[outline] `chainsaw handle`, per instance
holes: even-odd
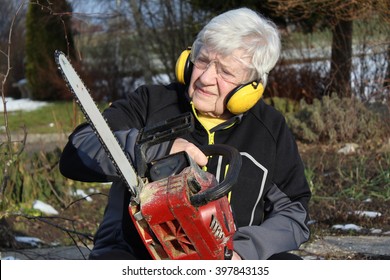
[[[229,162],[229,166],[228,171],[223,181],[217,185],[206,190],[201,192],[197,193],[190,197],[191,204],[196,207],[198,207],[207,204],[208,202],[216,200],[228,194],[228,193],[237,181],[241,166],[242,162],[241,156],[237,149],[228,145],[222,144],[217,144],[213,145],[208,145],[199,147],[203,153],[207,156],[217,155],[221,155],[227,158]]]

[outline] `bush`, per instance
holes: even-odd
[[[326,90],[328,82],[326,76],[322,73],[327,73],[326,67],[325,63],[321,64],[313,62],[309,63],[304,61],[294,64],[290,64],[286,61],[281,61],[272,71],[266,86],[264,95],[270,97],[280,97],[298,101],[304,98],[307,102],[311,103],[313,99],[321,97]]]
[[[321,100],[317,99],[313,99],[313,104],[308,104],[301,99],[299,111],[286,115],[286,120],[295,136],[299,140],[310,143],[315,142],[327,143],[346,142],[350,142],[361,143],[371,139],[381,138],[389,134],[389,126],[382,116],[370,110],[361,102],[353,98],[340,98],[336,95],[324,96]],[[388,118],[388,111],[385,116]]]
[[[283,114],[292,113],[293,113],[299,110],[299,102],[288,98],[279,97],[275,96],[275,97],[264,98],[264,102],[272,106]]]
[[[19,209],[24,206],[31,205],[33,201],[38,199],[52,203],[59,203],[63,208],[73,200],[70,194],[70,190],[81,187],[82,183],[70,180],[62,176],[59,171],[58,165],[59,157],[61,152],[59,148],[49,152],[35,152],[31,154],[24,152],[19,153],[15,150],[11,160],[8,156],[9,151],[6,150],[6,145],[0,145],[0,168],[4,176],[0,179],[0,183],[2,187],[2,199],[0,202],[0,218],[4,216],[11,209]],[[14,148],[20,148],[15,145]]]

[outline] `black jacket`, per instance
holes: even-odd
[[[238,149],[242,156],[242,165],[238,182],[233,188],[231,194],[231,204],[236,225],[238,229],[234,237],[234,249],[245,259],[266,259],[274,254],[296,249],[309,238],[308,219],[308,202],[310,198],[310,191],[304,175],[304,168],[294,139],[281,114],[261,100],[244,115],[236,116],[208,132],[196,119],[194,131],[183,137],[197,145],[220,143],[231,145]],[[61,157],[60,170],[64,176],[80,181],[114,181],[103,221],[96,235],[94,252],[115,248],[124,248],[130,251],[138,258],[147,258],[146,249],[139,245],[140,241],[133,229],[127,213],[129,194],[123,184],[119,182],[115,169],[102,148],[91,128],[87,125],[81,125],[70,137]],[[125,99],[114,102],[104,113],[107,121],[131,159],[134,159],[134,142],[139,130],[144,127],[186,112],[192,112],[196,116],[186,95],[184,86],[174,83],[167,86],[144,86],[127,95]],[[152,147],[148,153],[148,159],[156,159],[169,153],[171,142]],[[207,170],[218,176],[224,168],[224,162],[218,163],[218,157],[212,157],[209,161]]]

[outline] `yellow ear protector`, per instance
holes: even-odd
[[[229,93],[226,98],[226,105],[228,110],[232,113],[236,115],[241,114],[247,111],[255,105],[259,101],[262,96],[264,91],[264,87],[261,83],[256,81],[253,81],[248,83],[238,86]],[[190,57],[191,49],[189,48],[182,52],[178,59],[176,63],[175,72],[177,81],[183,84],[188,85],[190,81],[193,67],[193,63],[191,62]]]
[[[175,70],[175,74],[178,82],[183,84],[188,85],[190,82],[193,66],[193,64],[190,59],[191,48],[189,47],[181,53],[176,63]]]
[[[258,82],[254,81],[239,86],[232,90],[227,96],[225,101],[227,108],[232,114],[237,115],[241,114],[247,111],[253,107],[261,98],[264,92],[264,88],[262,84]]]

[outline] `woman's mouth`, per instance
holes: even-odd
[[[203,88],[199,87],[197,87],[196,90],[198,93],[204,96],[210,97],[208,96],[213,96],[216,94],[211,93],[213,92],[208,91]]]

